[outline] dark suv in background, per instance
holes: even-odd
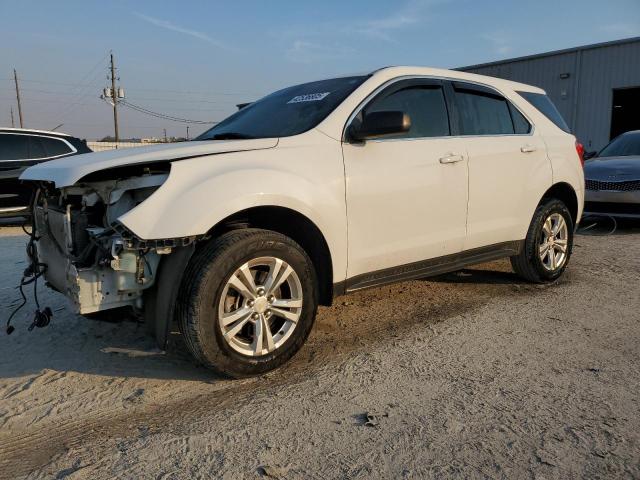
[[[7,128],[0,128],[0,217],[9,217],[20,216],[28,214],[30,200],[32,193],[32,187],[26,185],[18,180],[19,176],[27,167],[50,160],[72,155],[91,152],[85,141],[62,133],[34,130]]]

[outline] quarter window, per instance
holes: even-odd
[[[565,132],[570,133],[570,129],[552,101],[544,94],[528,92],[517,92],[542,113],[557,126]]]
[[[384,92],[365,108],[364,114],[383,111],[401,111],[409,115],[411,122],[411,129],[407,132],[389,138],[411,138],[438,137],[451,135],[446,104],[442,87],[438,85],[413,85],[399,88],[393,86],[389,93]]]
[[[0,160],[23,160],[28,159],[28,136],[22,135],[0,134]]]
[[[514,125],[512,121],[508,103],[506,99],[498,95],[473,89],[467,89],[463,87],[455,87],[460,124],[461,135],[491,135],[514,134]]]
[[[49,137],[41,137],[41,141],[47,154],[47,157],[53,157],[68,154],[72,152],[72,151],[66,143],[60,140]]]

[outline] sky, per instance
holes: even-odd
[[[109,52],[113,50],[120,84],[124,89],[127,101],[150,111],[191,120],[212,122],[221,120],[236,110],[235,104],[251,101],[282,87],[338,75],[369,72],[386,65],[417,65],[451,68],[640,35],[640,0],[354,0],[305,2],[300,0],[244,1],[146,1],[94,0],[69,1],[0,0],[0,126],[11,126],[10,107],[18,119],[12,70],[16,68],[20,82],[25,127],[57,130],[91,140],[113,134],[112,107],[99,98],[107,82]],[[186,136],[186,125],[146,115],[121,105],[119,109],[120,138],[164,136]],[[207,128],[205,124],[193,124],[188,128],[191,138]]]

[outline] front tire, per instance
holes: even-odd
[[[179,325],[188,348],[197,361],[225,375],[236,378],[261,375],[280,366],[290,359],[303,345],[311,330],[317,310],[317,277],[311,261],[305,251],[292,239],[272,231],[256,229],[231,231],[213,240],[196,253],[187,268],[179,297],[178,312]]]
[[[528,231],[522,251],[517,255],[510,258],[512,267],[516,274],[530,282],[537,283],[552,282],[561,276],[568,264],[572,252],[574,227],[571,215],[565,204],[561,201],[556,199],[549,199],[540,204],[536,210]]]

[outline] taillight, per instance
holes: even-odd
[[[584,168],[584,155],[585,151],[584,147],[580,142],[576,141],[575,145],[577,153],[579,157],[581,163]]]

